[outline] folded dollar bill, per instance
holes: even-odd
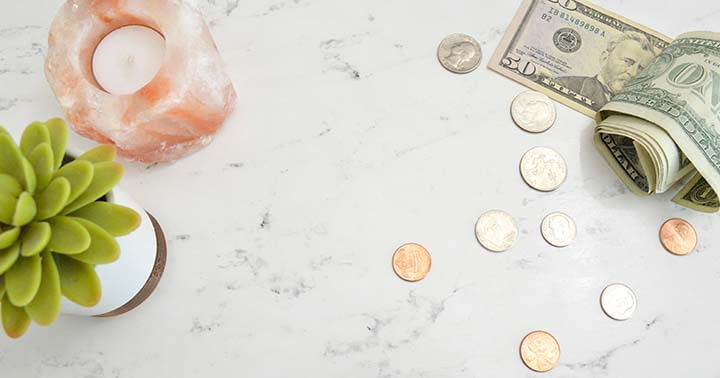
[[[673,200],[682,205],[704,212],[715,212],[720,210],[720,202],[716,193],[720,188],[720,33],[704,32],[693,32],[680,35],[603,107],[596,115],[595,145],[624,183],[634,192],[643,195],[663,192],[690,174],[696,174]]]

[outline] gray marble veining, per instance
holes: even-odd
[[[547,377],[718,377],[720,306],[714,300],[720,280],[720,236],[716,217],[689,212],[669,202],[669,195],[640,200],[627,191],[596,153],[591,142],[592,120],[559,105],[557,124],[545,134],[529,135],[512,125],[509,104],[524,88],[484,68],[520,1],[302,0],[193,0],[207,20],[238,92],[238,108],[209,147],[174,164],[126,164],[125,188],[160,221],[169,240],[168,268],[155,294],[137,310],[112,320],[63,316],[49,328],[33,326],[25,337],[16,341],[0,338],[0,375],[9,377],[100,378],[192,377],[535,377],[518,357],[519,342],[530,331],[543,328],[558,338],[562,353],[559,365]],[[41,6],[29,1],[0,5],[0,123],[17,136],[28,122],[60,115],[60,109],[45,80],[42,68],[49,24],[62,0]],[[716,29],[719,9],[712,1],[688,0],[660,8],[653,1],[596,0],[602,6],[672,36],[688,30]],[[538,193],[527,187],[517,173],[522,152],[542,144],[556,149],[567,159],[569,178],[555,193]],[[485,60],[478,70],[463,76],[446,73],[434,55],[441,38],[454,32],[470,34],[482,44]],[[480,214],[497,207],[515,216],[520,233],[516,246],[501,255],[487,252],[474,240],[473,225]],[[406,242],[420,242],[432,253],[432,268],[426,280],[411,284],[396,278],[389,263],[394,249]],[[682,259],[664,252],[656,237],[663,220],[677,216],[690,220],[699,232],[698,251]],[[623,282],[636,292],[639,306],[631,319],[619,323],[606,317],[599,306],[600,290],[610,283]],[[539,230],[541,219],[551,211],[565,211],[577,222],[578,236],[571,246],[560,250],[544,243]],[[70,143],[82,149],[93,144],[73,134]]]

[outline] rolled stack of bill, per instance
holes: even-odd
[[[716,212],[720,209],[720,201],[716,193],[720,190],[720,33],[704,32],[689,32],[681,35],[667,47],[605,104],[595,116],[597,123],[594,136],[595,146],[621,179],[633,192],[642,195],[665,192],[685,177],[695,175],[674,198],[675,202],[699,211]]]

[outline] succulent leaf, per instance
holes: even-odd
[[[87,205],[69,215],[86,219],[96,224],[113,236],[117,237],[126,235],[138,228],[141,222],[141,218],[139,214],[130,208],[112,203],[98,201]]]
[[[37,219],[42,220],[48,219],[58,214],[67,203],[71,192],[71,184],[65,177],[59,177],[52,180],[48,186],[40,193],[36,197],[38,210]]]
[[[45,251],[42,255],[42,278],[40,286],[35,298],[24,308],[32,320],[41,325],[49,325],[54,322],[60,312],[61,296],[60,282],[59,273],[54,259],[49,251]]]
[[[105,144],[106,145],[100,145],[88,151],[76,158],[76,160],[81,160],[88,161],[92,163],[96,163],[113,161],[116,156],[116,149],[114,146]]]
[[[90,246],[91,240],[89,232],[77,221],[65,216],[56,216],[48,221],[52,229],[52,233],[48,248],[53,252],[64,254],[78,254],[84,252]]]
[[[0,299],[2,299],[4,295],[6,290],[5,287],[5,280],[4,276],[0,275]]]
[[[111,263],[117,260],[120,255],[120,249],[119,245],[113,236],[99,226],[92,222],[82,218],[72,218],[83,225],[87,230],[91,237],[91,243],[87,250],[79,254],[70,256],[77,260],[94,265]]]
[[[0,173],[0,192],[8,194],[12,196],[16,197],[23,191],[22,187],[18,181],[12,176],[8,174],[4,174]]]
[[[16,241],[13,245],[7,248],[0,251],[0,275],[4,273],[9,270],[18,259],[20,254],[20,242]]]
[[[4,127],[0,126],[0,136],[7,136],[11,138],[12,139],[11,135],[10,134]]]
[[[50,225],[46,222],[36,222],[27,226],[23,231],[21,239],[21,248],[20,252],[23,257],[32,256],[41,253],[49,243],[52,233]]]
[[[27,192],[31,193],[35,193],[36,188],[37,184],[37,179],[33,167],[27,158],[23,156],[21,161],[22,165],[23,172],[25,179],[25,187]]]
[[[0,173],[3,173],[11,175],[16,178],[19,182],[23,183],[23,178],[21,174],[21,153],[9,135],[0,134]]]
[[[53,118],[45,122],[50,136],[52,149],[54,154],[54,168],[58,169],[61,165],[64,158],[67,142],[67,127],[64,121],[59,118]]]
[[[0,135],[0,173],[8,174],[16,178],[17,181],[28,191],[33,192],[35,188],[35,179],[31,167],[27,161],[22,155],[19,149],[9,136]],[[28,166],[30,169],[28,172]]]
[[[36,176],[37,186],[36,190],[39,191],[44,189],[48,184],[52,178],[54,167],[54,159],[52,149],[49,143],[42,143],[34,148],[28,157],[28,160],[32,166]]]
[[[64,177],[70,182],[71,188],[71,192],[67,202],[70,203],[76,199],[86,190],[93,180],[93,171],[94,169],[93,164],[87,161],[80,160],[76,160],[63,166],[55,173],[55,177]]]
[[[39,288],[42,275],[41,262],[41,257],[38,255],[28,257],[20,257],[16,263],[5,273],[5,282],[7,295],[12,303],[16,306],[22,307],[27,305],[35,296]]]
[[[39,145],[43,143],[50,143],[50,135],[45,124],[40,122],[33,122],[26,127],[21,137],[20,144],[20,149],[24,156],[29,158],[32,151]]]
[[[86,190],[75,200],[65,207],[62,214],[67,214],[83,207],[88,204],[97,200],[106,194],[119,182],[122,177],[124,169],[121,164],[114,162],[102,162],[94,165],[94,173],[92,182]]]
[[[22,226],[27,224],[32,221],[35,217],[37,213],[37,208],[33,195],[27,192],[22,192],[18,198],[15,209],[11,224],[15,226]]]
[[[0,223],[11,224],[13,216],[15,212],[15,207],[17,202],[17,198],[11,195],[6,193],[0,192]]]
[[[60,278],[61,290],[63,295],[76,304],[87,307],[93,306],[99,302],[101,295],[101,288],[98,276],[93,268],[93,266],[63,255],[55,255]]]
[[[7,335],[12,338],[19,338],[26,332],[30,324],[30,318],[22,307],[14,306],[10,301],[7,295],[2,298],[2,319],[3,327]]]
[[[7,248],[17,241],[20,235],[21,227],[13,227],[4,230],[3,232],[0,227],[0,250]]]

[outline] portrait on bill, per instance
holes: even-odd
[[[593,107],[597,110],[607,103],[611,97],[621,91],[628,82],[652,62],[658,53],[647,35],[632,30],[628,30],[608,41],[607,47],[603,50],[598,58],[601,66],[598,72],[589,76],[562,76],[555,79],[556,83],[592,101]]]

